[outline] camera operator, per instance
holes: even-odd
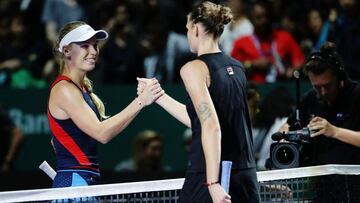
[[[321,48],[320,52],[312,53],[306,62],[304,69],[309,78],[313,88],[304,95],[299,106],[299,111],[300,125],[294,130],[295,123],[298,122],[295,114],[291,115],[287,122],[287,126],[283,126],[282,131],[295,130],[305,127],[310,128],[311,134],[310,145],[311,143],[311,165],[336,164],[360,164],[360,85],[350,79],[344,69],[342,61],[337,52],[334,44],[328,42]],[[345,179],[329,179],[326,181],[336,181],[323,184],[329,184],[326,189],[327,192],[326,197],[317,197],[321,199],[315,202],[339,202],[345,199],[351,202],[359,202],[360,179],[357,177],[347,179],[352,182],[350,189],[356,189],[357,194],[353,191],[346,190],[343,182]],[[338,193],[343,190],[344,194]]]
[[[304,67],[305,71],[309,78],[313,88],[305,94],[300,103],[300,121],[301,127],[309,127],[312,132],[311,137],[311,144],[313,144],[313,165],[332,164],[360,164],[360,85],[350,79],[345,71],[340,58],[333,43],[328,42],[322,47],[321,51],[311,54]],[[288,118],[288,124],[291,130],[299,130],[291,128],[296,123],[295,113]]]

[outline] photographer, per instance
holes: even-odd
[[[313,152],[313,157],[312,161],[313,165],[332,164],[360,164],[360,85],[350,79],[344,69],[341,59],[336,51],[335,45],[328,42],[322,48],[320,52],[313,53],[307,61],[304,68],[309,78],[313,88],[305,94],[300,103],[300,121],[301,127],[309,127],[311,131],[311,141]],[[296,122],[295,113],[287,120],[291,130],[299,130],[297,129],[292,129]]]
[[[299,106],[299,119],[301,120],[296,119],[296,114],[291,115],[282,130],[286,132],[300,129],[306,127],[310,129],[310,136],[309,145],[311,150],[309,150],[311,159],[310,165],[337,164],[348,164],[352,165],[360,164],[360,85],[350,79],[344,69],[341,59],[336,51],[335,45],[331,43],[326,43],[319,52],[312,53],[306,63],[304,69],[309,78],[313,88],[306,93],[302,99]],[[359,202],[360,178],[356,177],[333,176],[323,179],[321,183],[324,187],[322,192],[317,189],[317,202],[340,202],[346,200],[352,202]],[[300,122],[300,126],[295,124]]]

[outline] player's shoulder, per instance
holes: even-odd
[[[80,90],[76,86],[76,85],[69,81],[63,80],[61,81],[60,81],[53,86],[51,92],[51,96],[59,97],[65,99],[72,99],[77,96],[81,94]]]
[[[207,78],[208,72],[207,65],[202,60],[196,59],[187,63],[182,67],[180,71],[180,75],[184,83],[190,85],[195,85],[199,82],[206,81],[206,76]]]
[[[182,75],[195,74],[202,72],[202,70],[207,68],[207,67],[204,61],[197,59],[187,62],[185,65],[184,64],[180,70],[180,74]]]

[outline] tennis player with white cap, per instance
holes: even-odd
[[[163,92],[156,79],[152,80],[151,84],[147,85],[144,92],[136,98],[124,109],[119,113],[111,117],[106,117],[104,105],[101,101],[92,91],[92,82],[86,77],[87,73],[95,68],[95,64],[99,55],[98,40],[104,40],[108,37],[108,33],[103,30],[95,30],[84,22],[77,21],[66,24],[59,34],[58,42],[55,48],[56,56],[59,60],[60,68],[60,74],[51,86],[48,104],[48,118],[52,136],[52,142],[55,150],[57,161],[57,173],[53,183],[53,187],[66,187],[91,185],[99,183],[100,176],[99,165],[97,160],[96,149],[97,142],[105,144],[122,131],[132,121],[142,108],[150,104],[164,93]]]
[[[85,41],[95,36],[97,40],[104,40],[108,38],[108,34],[107,32],[103,30],[99,30],[95,31],[92,27],[86,24],[84,24],[72,30],[63,37],[60,42],[58,50],[60,51],[58,52],[63,52],[63,47],[68,45],[71,43],[76,42],[80,42]]]

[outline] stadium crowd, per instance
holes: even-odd
[[[185,23],[187,14],[196,0],[128,0],[120,1],[112,0],[96,1],[74,0],[1,0],[0,5],[0,87],[24,88],[29,87],[44,87],[52,81],[57,73],[57,63],[54,59],[52,52],[52,46],[55,41],[58,30],[67,22],[77,20],[85,21],[97,29],[104,29],[110,33],[110,39],[100,45],[102,54],[96,70],[91,73],[90,78],[95,81],[104,84],[136,84],[136,77],[155,77],[163,83],[176,83],[180,81],[179,68],[187,61],[195,57],[189,50],[187,43]],[[344,61],[346,69],[352,79],[360,79],[360,59],[356,55],[360,50],[360,30],[359,3],[355,0],[302,0],[302,4],[295,0],[270,0],[266,1],[244,0],[225,0],[213,2],[226,4],[231,8],[234,14],[234,21],[225,27],[223,36],[220,40],[222,49],[243,63],[250,82],[259,83],[282,81],[290,79],[294,70],[302,67],[305,58],[318,49],[327,41],[332,41],[336,43],[339,52]]]

